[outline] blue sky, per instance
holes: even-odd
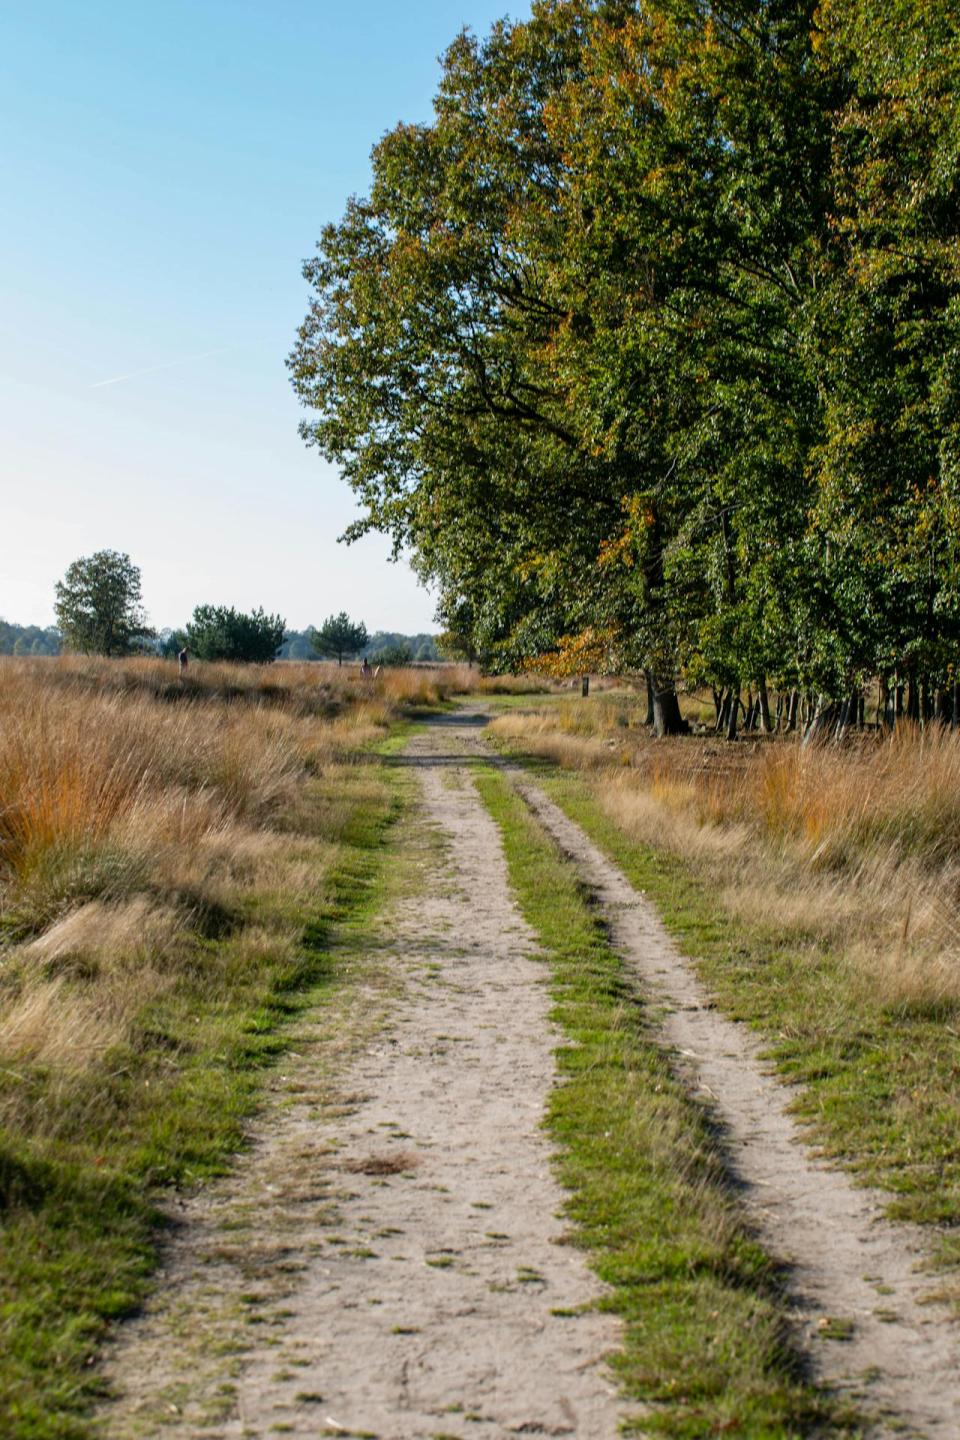
[[[262,604],[297,629],[343,607],[375,629],[432,629],[433,604],[405,565],[389,565],[387,542],[371,536],[348,549],[335,540],[355,514],[351,492],[296,434],[300,413],[283,365],[308,299],[300,268],[326,220],[338,218],[347,195],[367,188],[371,144],[397,121],[427,119],[439,72],[437,57],[463,24],[481,33],[511,6],[482,0],[256,0],[32,1],[0,11],[0,400],[2,503],[5,539],[0,585],[0,616],[23,623],[50,623],[54,584],[72,559],[101,548],[125,549],[142,568],[145,605],[155,625],[180,624],[198,603]]]

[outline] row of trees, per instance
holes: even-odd
[[[537,0],[527,22],[497,24],[482,42],[462,33],[447,52],[432,123],[398,126],[375,146],[370,195],[352,200],[305,267],[312,300],[289,362],[294,389],[312,413],[303,436],[338,465],[366,508],[351,536],[375,527],[411,549],[420,574],[439,588],[440,617],[455,643],[498,668],[644,669],[651,679],[658,731],[680,729],[675,683],[713,684],[736,724],[737,698],[749,683],[769,712],[768,686],[852,705],[869,675],[917,716],[952,704],[960,621],[960,13],[952,0]]]
[[[60,651],[60,635],[54,627],[22,626],[0,618],[0,655],[57,655]]]
[[[170,657],[185,648],[198,659],[261,663],[270,663],[279,655],[287,636],[284,618],[259,608],[247,614],[228,606],[198,605],[184,630],[166,631],[160,636],[149,626],[142,602],[141,572],[126,554],[105,550],[73,562],[56,588],[55,610],[58,629],[50,633],[70,651],[111,656],[159,652]],[[307,632],[314,654],[342,659],[362,651],[368,640],[366,628],[342,612]]]
[[[436,635],[424,632],[410,635],[404,633],[379,630],[368,635],[363,646],[351,654],[366,657],[372,664],[409,663],[415,662],[432,663],[442,659]],[[313,626],[303,631],[287,631],[277,658],[306,661],[317,659],[316,639],[318,632]]]

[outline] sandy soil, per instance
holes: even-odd
[[[155,1299],[143,1317],[123,1328],[106,1369],[119,1398],[102,1412],[103,1433],[111,1437],[365,1434],[392,1440],[447,1436],[568,1435],[600,1440],[615,1436],[622,1409],[603,1359],[618,1343],[616,1321],[586,1309],[600,1290],[577,1249],[564,1244],[563,1195],[552,1175],[550,1146],[540,1126],[554,1070],[544,966],[510,896],[500,839],[461,762],[470,726],[440,724],[409,745],[422,790],[421,839],[403,858],[421,870],[419,894],[395,908],[376,968],[392,977],[387,990],[369,982],[353,1012],[368,1038],[342,1075],[339,1098],[330,1095],[329,1044],[321,1019],[301,1036],[234,1176],[183,1208]]]

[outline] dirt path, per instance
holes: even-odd
[[[747,1027],[724,1018],[714,1008],[687,960],[679,954],[653,908],[590,840],[517,766],[506,766],[513,783],[595,895],[616,947],[631,961],[648,992],[661,997],[665,1005],[664,1040],[678,1052],[692,1087],[713,1107],[727,1134],[731,1169],[742,1187],[742,1198],[768,1252],[790,1263],[795,1320],[816,1376],[860,1398],[865,1409],[880,1416],[874,1435],[920,1434],[954,1439],[960,1432],[960,1332],[947,1309],[928,1300],[936,1279],[919,1271],[928,1238],[912,1227],[890,1223],[883,1217],[884,1195],[855,1186],[846,1174],[811,1156],[801,1130],[786,1110],[792,1095],[759,1059],[760,1043]]]
[[[543,969],[509,892],[499,835],[472,787],[466,757],[495,758],[482,739],[483,708],[435,724],[409,747],[422,792],[422,814],[403,862],[423,875],[421,894],[395,908],[376,964],[339,1024],[342,1046],[321,1017],[302,1037],[256,1130],[254,1149],[229,1180],[186,1206],[155,1303],[141,1320],[125,1328],[108,1373],[122,1396],[103,1413],[108,1437],[367,1434],[384,1440],[534,1434],[614,1437],[622,1411],[601,1358],[617,1344],[616,1322],[596,1314],[562,1317],[598,1292],[576,1249],[562,1245],[562,1195],[551,1176],[549,1146],[538,1125],[554,1072]],[[594,893],[615,944],[664,1006],[663,1038],[726,1130],[730,1167],[761,1239],[772,1254],[791,1263],[794,1319],[815,1373],[879,1415],[874,1436],[926,1435],[941,1440],[960,1434],[960,1348],[957,1330],[942,1307],[924,1302],[932,1280],[918,1271],[923,1243],[919,1233],[882,1219],[883,1196],[855,1187],[845,1174],[812,1157],[787,1109],[791,1093],[767,1072],[753,1033],[719,1015],[644,898],[518,766],[503,769]]]
[[[397,906],[373,980],[339,1025],[366,1025],[368,1040],[341,1077],[341,1094],[333,1097],[323,1055],[337,1049],[320,1020],[302,1034],[235,1176],[184,1207],[154,1304],[122,1333],[107,1370],[120,1398],[102,1412],[105,1436],[238,1436],[352,1434],[392,1439],[470,1436],[482,1440],[518,1433],[609,1440],[622,1410],[602,1357],[617,1344],[617,1322],[595,1313],[570,1314],[599,1293],[579,1251],[563,1244],[562,1193],[551,1175],[550,1147],[539,1125],[554,1074],[545,972],[510,895],[500,839],[461,762],[471,731],[461,723],[434,726],[408,748],[423,790],[419,841],[403,858],[423,872],[419,895]]]

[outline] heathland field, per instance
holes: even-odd
[[[4,660],[0,668],[0,1432],[11,1437],[252,1435],[501,1436],[511,1433],[789,1436],[949,1434],[960,1402],[954,1324],[960,1214],[958,854],[960,850],[960,738],[936,723],[803,746],[796,737],[652,739],[636,694],[614,686],[582,699],[557,685],[482,680],[465,667],[387,671],[375,680],[331,665],[194,666],[183,681],[162,661]]]

